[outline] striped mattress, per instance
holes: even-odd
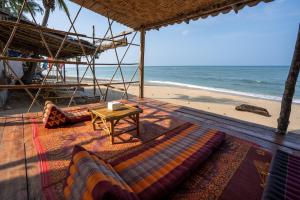
[[[91,153],[77,147],[74,150],[64,191],[66,199],[71,199],[75,196],[79,199],[87,196],[92,199],[97,196],[97,199],[142,199],[146,200],[155,199],[161,199],[165,197],[179,185],[186,178],[217,149],[225,137],[225,133],[200,127],[191,123],[185,123],[185,124],[170,131],[164,135],[164,137],[150,142],[138,149],[109,162],[104,162]]]
[[[203,163],[220,144],[225,139],[225,134],[216,130],[203,129],[196,125],[189,123],[185,123],[185,124],[172,131],[162,139],[153,143],[142,149],[120,158],[110,163],[116,171],[140,198],[141,199],[156,199],[164,197],[185,179],[199,164]]]

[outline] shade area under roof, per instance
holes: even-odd
[[[227,13],[233,10],[236,12],[246,6],[254,6],[261,2],[265,2],[266,3],[274,0],[137,0],[139,1],[133,0],[70,0],[80,5],[102,15],[110,18],[122,24],[137,30],[139,30],[143,28],[147,30],[152,29],[158,29],[158,28],[176,23],[180,23],[184,21],[188,23],[189,20],[196,20],[200,18],[205,18],[209,16],[215,16],[221,13]]]

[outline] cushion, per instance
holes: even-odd
[[[185,124],[173,130],[165,135],[163,139],[157,140],[151,144],[121,157],[111,161],[110,163],[116,171],[140,198],[144,200],[151,199],[160,199],[166,196],[171,192],[184,180],[189,176],[191,172],[207,159],[212,152],[219,147],[225,137],[225,133],[213,130],[203,128],[191,123],[185,123]]]
[[[61,126],[65,124],[66,124],[67,120],[66,118],[66,114],[55,105],[53,103],[45,102],[47,103],[44,108],[43,119],[43,123],[44,123],[46,128],[53,128]]]
[[[82,121],[86,121],[91,119],[91,115],[87,109],[75,110],[67,112],[66,111],[62,111],[60,108],[50,101],[46,101],[45,104],[43,114],[43,124],[44,122],[46,128],[54,128],[59,127],[68,123],[71,124],[77,123]]]
[[[71,163],[70,162],[69,170],[64,189],[64,193],[65,199],[73,199],[71,200],[81,199],[114,200],[112,199],[121,200],[137,200],[138,198],[132,190],[113,168],[110,164],[106,163],[102,160],[93,154],[78,146],[75,146],[73,151]]]
[[[78,122],[91,120],[91,116],[90,112],[86,109],[82,110],[78,110],[67,112],[66,113],[67,117],[67,121],[72,124],[74,123],[78,123]]]
[[[277,150],[276,154],[272,162],[272,165],[264,192],[263,199],[269,200],[274,199],[300,199],[300,157],[295,156],[280,150]]]

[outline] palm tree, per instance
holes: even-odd
[[[23,3],[23,0],[0,0],[1,9],[4,9],[10,12],[15,15],[17,15],[21,8]],[[30,11],[30,9],[35,17],[36,13],[41,13],[42,15],[44,11],[43,9],[38,3],[33,0],[27,0],[29,8],[26,5],[24,8],[22,15],[22,17],[24,17],[23,13],[29,13]]]
[[[44,18],[43,16],[42,26],[47,26],[48,18],[49,20],[50,11],[54,11],[57,4],[58,6],[58,7],[68,14],[69,14],[68,8],[64,0],[43,0],[43,4],[45,11]]]

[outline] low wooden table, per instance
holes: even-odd
[[[111,142],[113,145],[114,141],[114,128],[118,123],[121,119],[128,117],[131,119],[136,126],[136,128],[129,130],[137,130],[137,135],[139,135],[139,114],[142,113],[142,109],[135,107],[127,105],[123,105],[119,110],[113,111],[110,110],[105,107],[104,108],[94,109],[90,110],[91,114],[92,122],[94,130],[95,130],[95,125],[97,125],[103,123],[104,125],[104,129],[110,136]],[[106,124],[109,123],[109,125]]]

